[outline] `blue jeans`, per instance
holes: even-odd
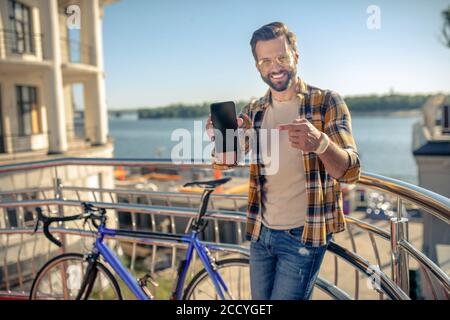
[[[308,245],[304,245],[300,240],[303,231],[303,227],[296,228],[288,230],[278,230],[270,229],[263,225],[258,241],[250,243],[250,275],[252,299],[257,300],[306,300],[310,299],[314,285],[330,239],[332,234],[327,234],[327,244],[319,247],[313,247]]]

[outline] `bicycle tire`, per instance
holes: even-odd
[[[246,299],[251,299],[250,297],[249,268],[250,270],[249,258],[231,258],[229,259],[224,259],[216,262],[217,268],[222,271],[226,268],[239,266],[240,267],[248,267],[248,274],[245,275],[248,276],[247,282],[248,280],[248,287],[243,289],[247,291],[248,295]],[[184,291],[183,300],[190,300],[193,298],[194,292],[197,288],[201,282],[210,277],[206,269],[203,269],[197,273],[192,279]],[[236,299],[245,300],[239,296]],[[205,299],[201,298],[201,300],[207,300]],[[227,283],[227,281],[224,282]]]
[[[71,290],[69,285],[70,281],[69,280],[71,276],[69,271],[64,273],[65,277],[69,274],[67,278],[67,286],[62,289],[67,293],[62,295],[44,294],[40,294],[41,283],[47,278],[51,288],[52,285],[51,272],[60,272],[65,269],[54,270],[59,267],[62,263],[66,263],[69,261],[75,262],[82,265],[86,263],[83,255],[78,253],[64,253],[53,258],[46,262],[46,263],[39,271],[34,279],[29,296],[30,300],[40,300],[44,297],[51,299],[64,298],[61,300],[76,300],[74,299],[63,299],[68,297],[67,290]],[[97,277],[94,281],[94,285],[98,278],[101,286],[102,286],[101,279],[98,275],[102,275],[108,280],[111,285],[111,289],[113,290],[115,299],[103,299],[106,300],[122,300],[122,294],[118,283],[114,276],[109,269],[104,266],[101,262],[97,262]],[[103,292],[99,292],[101,301],[103,297]],[[76,297],[78,294],[73,294],[69,297]],[[94,295],[97,294],[94,289]],[[92,291],[90,295],[92,297]]]

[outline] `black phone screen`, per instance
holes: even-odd
[[[238,146],[237,132],[236,131],[238,127],[237,123],[236,114],[236,107],[233,101],[214,103],[210,106],[212,124],[214,129],[220,132],[215,132],[221,134],[221,139],[217,137],[215,141],[216,152],[222,153],[229,152],[237,152]]]

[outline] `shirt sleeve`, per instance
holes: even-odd
[[[346,104],[340,95],[335,92],[331,92],[325,116],[325,132],[331,140],[343,149],[348,154],[348,167],[344,174],[336,180],[343,183],[355,183],[359,180],[361,172],[360,160],[355,141],[352,134],[351,117],[350,113]]]

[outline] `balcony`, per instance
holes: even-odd
[[[33,233],[36,215],[34,207],[43,207],[57,215],[68,215],[79,212],[81,201],[88,201],[106,209],[115,226],[122,229],[147,230],[168,233],[184,233],[189,222],[196,214],[201,195],[195,192],[177,191],[171,181],[160,181],[157,191],[150,191],[138,186],[142,179],[151,175],[154,170],[165,170],[176,171],[181,180],[199,179],[212,173],[209,164],[175,165],[169,161],[108,159],[65,158],[54,160],[0,166],[0,175],[4,177],[18,175],[30,180],[33,175],[43,177],[28,189],[13,189],[0,191],[0,206],[3,210],[0,220],[0,297],[26,297],[33,277],[44,262],[61,251],[47,241],[40,231]],[[359,299],[399,300],[420,299],[448,299],[450,284],[448,275],[438,263],[429,259],[420,251],[422,232],[421,215],[431,215],[450,224],[450,200],[425,189],[400,181],[365,172],[356,187],[347,186],[345,201],[347,228],[346,232],[335,234],[327,252],[313,295],[313,299],[336,299],[340,300]],[[216,257],[247,256],[249,243],[244,239],[246,194],[225,193],[212,194],[208,214],[209,224],[203,235],[203,241],[216,244],[220,250],[214,252]],[[186,249],[182,244],[156,239],[145,240],[127,237],[117,237],[110,242],[117,254],[123,258],[132,272],[139,273],[144,269],[153,271],[159,277],[155,280],[165,283],[170,280],[177,264]],[[127,167],[128,179],[124,180],[117,175],[116,187],[70,185],[63,180],[61,173],[73,174],[79,169],[89,176],[89,169],[102,167],[122,171]],[[74,223],[54,228],[53,232],[65,239],[62,251],[81,250],[90,244],[93,233],[79,224]],[[246,168],[242,167],[223,173],[232,176],[234,181],[245,180],[242,174]],[[421,290],[416,289],[417,278],[422,279]],[[157,292],[156,297],[166,298],[165,292]]]
[[[89,44],[68,38],[64,37],[60,37],[61,45],[61,53],[62,63],[84,64],[87,65],[94,65],[93,52],[93,47]]]
[[[5,59],[5,58],[24,61],[41,61],[45,59],[45,53],[43,52],[43,48],[45,35],[36,33],[18,33],[12,30],[4,29],[0,31],[0,59]],[[61,59],[63,64],[80,64],[93,66],[95,64],[92,45],[65,37],[60,37],[61,55]]]
[[[43,53],[43,34],[25,32],[21,33],[6,29],[2,29],[0,32],[0,58],[4,58],[6,57],[11,58],[20,57],[21,59],[30,60],[42,59]]]

